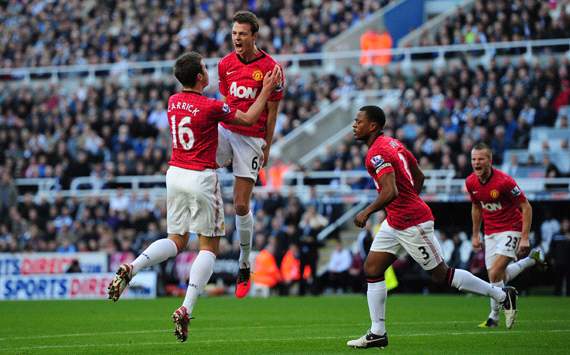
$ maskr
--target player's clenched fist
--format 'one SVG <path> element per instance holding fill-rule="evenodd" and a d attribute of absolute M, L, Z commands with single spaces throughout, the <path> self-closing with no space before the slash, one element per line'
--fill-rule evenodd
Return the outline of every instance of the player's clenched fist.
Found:
<path fill-rule="evenodd" d="M 367 211 L 361 211 L 356 215 L 354 219 L 354 223 L 357 227 L 362 228 L 364 228 L 369 217 L 368 213 L 365 212 Z"/>

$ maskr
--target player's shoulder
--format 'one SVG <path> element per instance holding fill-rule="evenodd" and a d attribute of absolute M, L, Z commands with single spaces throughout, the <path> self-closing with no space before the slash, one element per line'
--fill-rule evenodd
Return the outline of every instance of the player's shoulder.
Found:
<path fill-rule="evenodd" d="M 476 182 L 477 176 L 476 177 L 475 173 L 471 173 L 465 180 L 465 184 L 468 189 L 474 187 L 474 186 Z"/>
<path fill-rule="evenodd" d="M 262 56 L 259 61 L 262 64 L 269 67 L 274 68 L 272 67 L 279 64 L 277 60 L 272 57 L 271 55 L 264 51 L 260 49 Z"/>
<path fill-rule="evenodd" d="M 220 66 L 227 65 L 234 62 L 238 60 L 235 51 L 233 51 L 221 58 L 218 64 Z"/>
<path fill-rule="evenodd" d="M 273 62 L 274 63 L 278 63 L 276 59 L 273 58 L 270 54 L 263 50 L 260 51 L 264 54 L 264 60 Z"/>
<path fill-rule="evenodd" d="M 179 99 L 182 93 L 181 92 L 177 92 L 175 93 L 174 93 L 170 95 L 168 100 L 170 101 L 173 100 Z"/>
<path fill-rule="evenodd" d="M 400 141 L 394 138 L 381 135 L 375 141 L 372 146 L 375 149 L 383 151 L 387 154 L 396 154 L 400 150 L 406 148 Z"/>
<path fill-rule="evenodd" d="M 498 169 L 494 168 L 493 169 L 493 173 L 496 177 L 495 181 L 499 184 L 506 183 L 510 183 L 514 182 L 514 180 L 511 176 L 504 172 Z"/>

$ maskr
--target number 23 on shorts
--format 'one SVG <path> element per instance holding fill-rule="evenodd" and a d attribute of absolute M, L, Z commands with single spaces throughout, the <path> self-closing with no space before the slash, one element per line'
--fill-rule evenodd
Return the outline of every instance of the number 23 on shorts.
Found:
<path fill-rule="evenodd" d="M 505 245 L 505 246 L 509 248 L 516 249 L 516 248 L 518 244 L 519 238 L 515 236 L 507 236 L 508 239 Z"/>

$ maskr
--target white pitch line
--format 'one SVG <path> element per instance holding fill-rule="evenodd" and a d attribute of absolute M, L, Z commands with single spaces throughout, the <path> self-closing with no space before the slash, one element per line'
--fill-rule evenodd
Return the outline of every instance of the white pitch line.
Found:
<path fill-rule="evenodd" d="M 80 337 L 88 337 L 114 335 L 132 335 L 171 332 L 173 329 L 156 329 L 154 330 L 133 330 L 88 333 L 54 334 L 28 336 L 8 337 L 0 338 L 0 341 L 21 340 L 48 339 L 57 338 Z M 408 322 L 388 322 L 387 326 L 410 325 L 429 325 L 464 324 L 477 323 L 473 321 L 421 321 L 417 322 L 412 321 Z M 245 325 L 247 326 L 207 327 L 195 327 L 193 331 L 228 330 L 265 329 L 269 327 L 266 325 Z M 350 323 L 344 322 L 339 324 L 325 323 L 314 323 L 304 324 L 304 326 L 311 327 L 344 327 L 361 326 L 366 327 L 369 323 L 361 322 L 354 322 Z M 524 323 L 528 322 L 537 323 L 570 323 L 570 319 L 566 320 L 517 320 L 517 323 Z M 272 329 L 280 329 L 299 328 L 299 325 L 271 325 Z"/>
<path fill-rule="evenodd" d="M 136 346 L 147 346 L 151 345 L 172 346 L 183 346 L 173 341 L 169 342 L 155 342 L 133 343 L 97 344 L 83 344 L 69 345 L 71 344 L 20 347 L 18 348 L 6 348 L 0 349 L 0 352 L 37 350 L 60 349 L 95 348 L 104 347 L 115 347 L 120 348 Z M 423 333 L 409 334 L 391 335 L 390 338 L 400 338 L 434 336 L 452 336 L 475 335 L 495 335 L 516 334 L 559 333 L 570 333 L 570 329 L 556 329 L 540 331 L 535 330 L 519 331 L 515 330 L 493 331 L 446 332 L 438 333 Z M 344 341 L 361 335 L 349 335 L 345 336 L 312 337 L 278 338 L 261 339 L 259 338 L 249 339 L 226 339 L 204 340 L 189 341 L 189 344 L 204 344 L 227 343 L 241 343 L 245 342 L 252 343 L 256 343 L 260 342 L 267 343 L 290 342 L 313 340 L 331 340 L 336 339 Z"/>

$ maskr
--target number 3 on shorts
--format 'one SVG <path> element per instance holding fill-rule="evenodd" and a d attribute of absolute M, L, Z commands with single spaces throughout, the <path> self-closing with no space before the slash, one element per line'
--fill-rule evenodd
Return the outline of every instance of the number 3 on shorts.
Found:
<path fill-rule="evenodd" d="M 419 249 L 419 250 L 422 254 L 422 256 L 424 260 L 428 260 L 430 256 L 427 252 L 425 247 L 423 246 L 417 248 Z"/>

